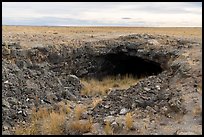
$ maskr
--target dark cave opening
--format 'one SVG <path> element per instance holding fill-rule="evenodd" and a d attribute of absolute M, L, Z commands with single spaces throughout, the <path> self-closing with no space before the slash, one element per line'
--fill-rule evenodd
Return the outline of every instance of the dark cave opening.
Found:
<path fill-rule="evenodd" d="M 152 75 L 156 75 L 162 72 L 163 70 L 160 65 L 159 63 L 150 60 L 139 58 L 141 57 L 127 55 L 124 53 L 116 53 L 114 54 L 109 54 L 101 56 L 99 57 L 104 59 L 103 60 L 101 64 L 100 62 L 100 69 L 99 71 L 95 73 L 95 77 L 99 79 L 100 79 L 107 76 L 118 76 L 131 75 L 138 78 L 144 77 Z"/>

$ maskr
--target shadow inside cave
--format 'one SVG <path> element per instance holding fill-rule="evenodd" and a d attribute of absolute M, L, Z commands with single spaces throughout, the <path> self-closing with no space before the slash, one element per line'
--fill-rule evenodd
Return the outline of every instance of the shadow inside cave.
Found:
<path fill-rule="evenodd" d="M 108 54 L 99 56 L 100 60 L 98 62 L 98 67 L 97 71 L 88 76 L 90 78 L 103 79 L 104 77 L 111 76 L 116 76 L 114 77 L 120 76 L 131 75 L 134 77 L 138 78 L 145 77 L 153 75 L 156 75 L 162 72 L 163 70 L 160 64 L 156 62 L 149 60 L 145 59 L 135 56 L 126 55 L 125 53 L 110 53 L 112 54 Z"/>

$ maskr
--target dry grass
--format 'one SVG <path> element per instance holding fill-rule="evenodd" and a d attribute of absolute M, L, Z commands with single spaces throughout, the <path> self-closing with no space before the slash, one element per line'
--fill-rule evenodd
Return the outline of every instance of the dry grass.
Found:
<path fill-rule="evenodd" d="M 93 98 L 92 101 L 91 107 L 94 108 L 100 103 L 102 102 L 102 98 Z"/>
<path fill-rule="evenodd" d="M 79 134 L 89 132 L 92 130 L 92 126 L 93 124 L 91 119 L 87 120 L 83 120 L 83 121 L 78 120 L 70 122 L 69 127 L 68 127 L 70 132 L 72 132 L 76 134 Z"/>
<path fill-rule="evenodd" d="M 200 27 L 187 27 L 189 28 L 183 27 L 179 27 L 181 28 L 175 27 L 160 27 L 162 28 L 156 27 L 46 27 L 28 26 L 2 26 L 3 35 L 6 32 L 14 32 L 20 34 L 24 34 L 22 33 L 28 34 L 32 33 L 33 34 L 43 33 L 44 34 L 52 34 L 57 32 L 59 34 L 72 34 L 79 35 L 79 33 L 86 34 L 90 34 L 89 37 L 93 35 L 94 34 L 106 32 L 104 33 L 111 33 L 110 35 L 113 33 L 141 33 L 160 34 L 176 35 L 185 36 L 202 36 L 202 28 Z"/>
<path fill-rule="evenodd" d="M 82 104 L 78 104 L 78 106 L 77 104 L 74 110 L 74 116 L 75 120 L 79 120 L 81 118 L 82 114 L 82 113 L 86 111 L 86 107 L 83 105 Z"/>
<path fill-rule="evenodd" d="M 106 95 L 111 88 L 115 88 L 126 89 L 133 85 L 137 83 L 139 79 L 135 78 L 131 75 L 126 75 L 120 78 L 111 76 L 109 76 L 105 78 L 100 81 L 96 79 L 82 79 L 81 81 L 84 86 L 82 89 L 81 94 L 84 95 L 93 95 L 91 96 L 98 95 Z"/>
<path fill-rule="evenodd" d="M 26 125 L 21 125 L 16 128 L 15 133 L 15 134 L 20 135 L 33 135 L 40 134 L 41 129 L 40 122 L 38 122 L 45 118 L 49 116 L 49 113 L 46 108 L 39 108 L 39 109 L 37 112 L 35 107 L 34 109 L 33 107 L 32 111 L 31 118 L 30 116 L 31 122 Z"/>
<path fill-rule="evenodd" d="M 80 120 L 82 114 L 86 109 L 86 107 L 85 107 L 80 104 L 76 106 L 73 112 L 75 120 L 71 119 L 70 120 L 66 119 L 69 118 L 67 114 L 71 111 L 69 107 L 63 102 L 61 102 L 56 105 L 60 108 L 56 110 L 52 109 L 49 111 L 45 108 L 39 108 L 39 110 L 33 109 L 29 124 L 24 124 L 26 125 L 21 124 L 18 126 L 16 126 L 15 134 L 18 135 L 61 135 L 69 133 L 79 134 L 89 132 L 92 130 L 93 121 L 91 117 L 89 120 Z"/>
<path fill-rule="evenodd" d="M 35 107 L 34 109 L 33 107 L 31 117 L 31 121 L 41 120 L 42 119 L 48 117 L 49 113 L 49 111 L 45 108 L 39 108 L 38 112 Z"/>
<path fill-rule="evenodd" d="M 64 130 L 64 125 L 66 121 L 66 114 L 70 112 L 70 108 L 66 105 L 63 103 L 60 104 L 61 107 L 57 112 L 51 109 L 52 110 L 49 110 L 45 108 L 39 108 L 39 110 L 37 110 L 37 112 L 35 108 L 32 109 L 32 113 L 30 117 L 30 122 L 29 122 L 25 125 L 20 124 L 22 125 L 16 127 L 15 134 L 20 135 L 38 135 L 43 134 L 58 135 L 63 134 Z"/>
<path fill-rule="evenodd" d="M 107 135 L 112 135 L 113 133 L 113 128 L 111 126 L 109 121 L 108 120 L 105 124 L 104 131 L 106 134 Z"/>
<path fill-rule="evenodd" d="M 133 118 L 131 112 L 130 112 L 128 113 L 127 113 L 125 117 L 125 121 L 127 129 L 132 129 L 133 125 Z"/>
<path fill-rule="evenodd" d="M 31 121 L 28 126 L 21 124 L 20 125 L 16 127 L 15 132 L 16 135 L 35 135 L 39 134 L 40 130 L 39 132 L 39 124 L 37 124 L 37 121 Z"/>
<path fill-rule="evenodd" d="M 70 105 L 68 104 L 63 103 L 65 102 L 59 102 L 58 105 L 59 109 L 59 113 L 65 114 L 69 114 L 71 111 Z"/>
<path fill-rule="evenodd" d="M 41 128 L 42 134 L 49 135 L 59 135 L 63 134 L 64 131 L 63 130 L 65 122 L 65 118 L 66 118 L 65 114 L 53 112 L 51 113 L 50 113 L 48 117 L 42 120 L 42 124 Z"/>

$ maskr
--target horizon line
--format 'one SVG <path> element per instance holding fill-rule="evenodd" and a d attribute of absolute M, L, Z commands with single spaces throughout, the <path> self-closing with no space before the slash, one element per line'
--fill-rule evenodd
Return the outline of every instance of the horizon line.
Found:
<path fill-rule="evenodd" d="M 22 26 L 37 27 L 128 27 L 132 28 L 130 27 L 146 28 L 155 28 L 153 27 L 157 28 L 156 27 L 163 28 L 167 27 L 165 28 L 188 28 L 186 27 L 195 28 L 202 28 L 202 26 L 129 26 L 115 25 L 111 25 L 113 26 L 109 25 L 105 26 L 107 25 L 75 25 L 77 26 L 73 25 L 3 25 L 2 23 L 2 26 Z"/>

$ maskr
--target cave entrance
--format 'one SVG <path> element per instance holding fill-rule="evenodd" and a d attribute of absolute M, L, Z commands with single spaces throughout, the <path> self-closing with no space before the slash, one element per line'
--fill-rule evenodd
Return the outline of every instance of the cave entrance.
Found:
<path fill-rule="evenodd" d="M 87 77 L 83 77 L 82 82 L 84 86 L 81 92 L 83 96 L 84 95 L 106 95 L 110 90 L 111 89 L 126 89 L 130 87 L 131 85 L 135 85 L 139 80 L 151 75 L 156 75 L 162 72 L 163 71 L 160 64 L 152 61 L 135 56 L 131 56 L 124 53 L 115 53 L 113 54 L 108 54 L 104 55 L 94 56 L 94 60 L 95 69 L 89 71 L 88 75 L 85 76 Z"/>
<path fill-rule="evenodd" d="M 108 54 L 103 56 L 103 63 L 99 65 L 101 65 L 100 73 L 99 71 L 98 76 L 100 76 L 100 78 L 106 77 L 107 75 L 110 76 L 118 76 L 131 75 L 138 78 L 144 77 L 152 75 L 156 75 L 162 72 L 163 71 L 159 63 L 145 59 L 139 58 L 141 57 L 127 55 L 124 53 L 116 53 L 112 54 Z"/>

